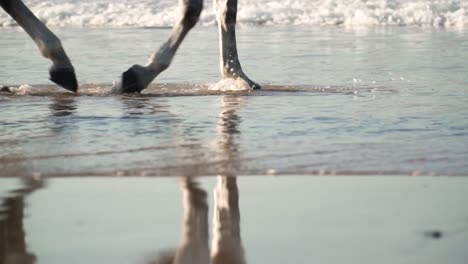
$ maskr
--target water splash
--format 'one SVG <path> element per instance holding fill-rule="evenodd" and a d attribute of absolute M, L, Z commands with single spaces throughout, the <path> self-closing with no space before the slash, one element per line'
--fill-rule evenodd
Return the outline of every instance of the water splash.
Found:
<path fill-rule="evenodd" d="M 251 89 L 247 83 L 243 80 L 239 78 L 235 79 L 231 78 L 224 78 L 217 83 L 210 87 L 209 89 L 213 91 L 248 91 Z"/>

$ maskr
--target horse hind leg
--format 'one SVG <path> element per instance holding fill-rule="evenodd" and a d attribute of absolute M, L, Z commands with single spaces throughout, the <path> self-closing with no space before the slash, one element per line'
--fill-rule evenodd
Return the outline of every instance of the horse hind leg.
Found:
<path fill-rule="evenodd" d="M 76 92 L 78 88 L 78 84 L 74 69 L 69 59 L 62 46 L 60 39 L 49 30 L 26 6 L 21 0 L 0 0 L 0 6 L 22 27 L 35 42 L 43 56 L 50 59 L 53 64 L 49 69 L 50 76 L 50 80 L 64 88 L 71 91 Z"/>
<path fill-rule="evenodd" d="M 112 89 L 112 92 L 117 93 L 139 93 L 144 89 L 162 72 L 168 68 L 178 48 L 189 31 L 190 29 L 194 27 L 198 20 L 203 7 L 203 0 L 179 0 L 180 15 L 167 40 L 150 58 L 146 66 L 134 65 L 122 74 L 121 80 L 115 83 Z"/>
<path fill-rule="evenodd" d="M 261 89 L 260 85 L 249 79 L 243 71 L 240 64 L 237 49 L 235 29 L 237 16 L 237 0 L 213 0 L 215 13 L 217 20 L 219 32 L 220 46 L 220 65 L 222 77 L 224 79 L 229 78 L 243 82 L 251 89 Z"/>

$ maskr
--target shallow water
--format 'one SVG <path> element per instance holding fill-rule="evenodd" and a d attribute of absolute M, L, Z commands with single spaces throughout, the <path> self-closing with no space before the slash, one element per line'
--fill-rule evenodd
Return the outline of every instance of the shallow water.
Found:
<path fill-rule="evenodd" d="M 209 89 L 219 78 L 216 28 L 212 27 L 197 27 L 182 45 L 171 67 L 157 78 L 153 86 L 138 96 L 113 96 L 103 94 L 120 72 L 134 63 L 144 63 L 147 57 L 169 33 L 169 29 L 55 29 L 76 66 L 81 84 L 81 95 L 73 95 L 49 85 L 37 85 L 46 82 L 48 62 L 40 57 L 34 45 L 20 29 L 2 29 L 0 59 L 6 67 L 0 67 L 0 83 L 13 86 L 14 94 L 0 93 L 0 175 L 22 175 L 39 174 L 52 176 L 75 175 L 215 175 L 220 173 L 243 174 L 417 174 L 468 175 L 468 128 L 467 107 L 468 63 L 462 55 L 468 52 L 468 31 L 452 31 L 416 28 L 373 28 L 348 30 L 343 28 L 265 27 L 239 28 L 239 50 L 244 70 L 266 88 L 262 91 L 220 93 Z"/>
<path fill-rule="evenodd" d="M 148 263 L 162 255 L 187 256 L 189 261 L 180 260 L 176 263 L 207 263 L 209 254 L 219 261 L 210 263 L 339 263 L 347 262 L 372 263 L 465 263 L 468 256 L 465 249 L 468 242 L 468 215 L 465 209 L 467 203 L 468 179 L 464 177 L 332 177 L 328 176 L 306 177 L 297 176 L 277 177 L 255 177 L 244 175 L 240 177 L 168 178 L 67 178 L 43 180 L 26 179 L 22 182 L 11 178 L 0 178 L 0 252 L 0 259 L 23 261 L 5 263 L 31 263 L 34 258 L 39 263 Z"/>

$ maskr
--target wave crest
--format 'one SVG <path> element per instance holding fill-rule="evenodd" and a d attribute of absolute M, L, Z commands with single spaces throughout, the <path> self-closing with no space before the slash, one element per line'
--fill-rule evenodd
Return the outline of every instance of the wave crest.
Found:
<path fill-rule="evenodd" d="M 423 0 L 415 1 L 393 0 L 253 0 L 239 2 L 238 22 L 243 25 L 312 25 L 375 26 L 385 26 L 389 25 L 406 26 L 419 26 L 457 28 L 463 28 L 468 25 L 468 1 L 454 0 Z M 177 16 L 177 0 L 161 0 L 157 1 L 145 0 L 118 0 L 114 1 L 94 0 L 30 0 L 25 2 L 38 17 L 50 27 L 108 27 L 112 28 L 131 27 L 168 27 L 172 26 Z M 205 7 L 200 20 L 201 25 L 215 25 L 215 16 L 211 6 L 213 1 L 205 1 Z M 0 27 L 15 27 L 16 23 L 3 11 L 0 15 Z"/>

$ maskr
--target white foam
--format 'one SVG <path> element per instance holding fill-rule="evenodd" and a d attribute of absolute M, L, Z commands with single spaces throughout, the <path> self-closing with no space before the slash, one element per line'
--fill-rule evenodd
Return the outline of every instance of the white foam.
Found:
<path fill-rule="evenodd" d="M 14 93 L 18 95 L 23 95 L 30 94 L 33 90 L 34 92 L 34 87 L 31 86 L 27 84 L 22 84 L 24 85 L 21 85 L 16 89 L 13 90 Z"/>
<path fill-rule="evenodd" d="M 12 94 L 17 95 L 47 95 L 66 94 L 70 94 L 72 93 L 68 91 L 55 85 L 36 85 L 22 84 L 22 85 L 15 87 L 10 87 Z"/>
<path fill-rule="evenodd" d="M 243 25 L 332 25 L 355 26 L 397 25 L 402 26 L 412 25 L 433 27 L 462 28 L 468 26 L 468 1 L 460 0 L 417 0 L 413 1 L 405 0 L 332 0 L 239 0 L 238 22 Z M 50 27 L 165 27 L 172 26 L 177 16 L 177 0 L 63 0 L 24 0 L 34 13 Z M 201 25 L 215 25 L 215 18 L 212 8 L 212 1 L 205 0 L 205 7 L 200 20 Z M 0 12 L 0 27 L 14 26 L 15 22 L 4 12 Z"/>
<path fill-rule="evenodd" d="M 214 91 L 248 91 L 252 88 L 246 82 L 239 78 L 238 79 L 228 78 L 223 78 L 218 82 L 210 87 L 209 86 L 209 90 Z"/>

